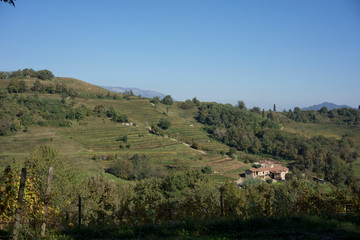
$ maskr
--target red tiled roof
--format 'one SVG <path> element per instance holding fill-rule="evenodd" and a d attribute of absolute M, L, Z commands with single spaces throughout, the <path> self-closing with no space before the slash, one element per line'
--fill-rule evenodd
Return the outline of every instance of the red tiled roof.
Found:
<path fill-rule="evenodd" d="M 268 171 L 271 169 L 269 168 L 250 168 L 252 169 L 248 169 L 252 172 L 259 172 Z"/>
<path fill-rule="evenodd" d="M 254 172 L 261 172 L 268 171 L 272 173 L 278 173 L 285 172 L 289 170 L 287 167 L 281 166 L 276 166 L 272 168 L 254 168 L 248 169 L 249 171 Z"/>
<path fill-rule="evenodd" d="M 274 173 L 278 173 L 285 172 L 289 170 L 287 167 L 281 166 L 276 166 L 274 167 L 269 169 L 270 172 Z"/>

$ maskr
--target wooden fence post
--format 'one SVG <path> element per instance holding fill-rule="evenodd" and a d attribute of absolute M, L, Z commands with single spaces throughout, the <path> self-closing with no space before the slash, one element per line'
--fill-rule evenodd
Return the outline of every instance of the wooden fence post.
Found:
<path fill-rule="evenodd" d="M 23 199 L 25 186 L 26 181 L 26 177 L 27 171 L 26 173 L 26 168 L 22 168 L 21 175 L 19 190 L 18 197 L 18 208 L 16 209 L 15 216 L 15 222 L 13 232 L 13 240 L 17 240 L 18 238 L 18 233 L 20 225 L 21 218 L 22 208 Z"/>
<path fill-rule="evenodd" d="M 221 193 L 220 198 L 220 205 L 221 215 L 223 218 L 223 196 Z"/>
<path fill-rule="evenodd" d="M 53 173 L 53 167 L 49 167 L 49 170 L 47 182 L 47 186 L 45 196 L 44 208 L 44 212 L 42 216 L 42 221 L 41 234 L 44 238 L 45 237 L 46 225 L 46 217 L 48 210 L 48 205 L 50 198 L 51 181 Z"/>
<path fill-rule="evenodd" d="M 82 201 L 80 194 L 79 196 L 79 200 L 78 207 L 79 211 L 78 222 L 79 227 L 81 227 L 81 203 L 82 205 L 81 201 Z"/>

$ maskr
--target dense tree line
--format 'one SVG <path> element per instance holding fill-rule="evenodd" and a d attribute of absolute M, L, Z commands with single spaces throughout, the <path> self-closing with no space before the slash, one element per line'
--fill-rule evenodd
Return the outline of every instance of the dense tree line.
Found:
<path fill-rule="evenodd" d="M 28 78 L 32 77 L 33 78 L 37 78 L 43 80 L 50 80 L 55 77 L 53 73 L 51 71 L 44 69 L 46 70 L 42 70 L 36 71 L 30 68 L 31 69 L 26 68 L 26 69 L 8 72 L 1 71 L 0 74 L 0 79 L 6 79 L 15 78 L 19 79 L 24 78 Z"/>
<path fill-rule="evenodd" d="M 312 110 L 308 110 L 304 111 L 297 107 L 293 110 L 285 111 L 282 113 L 287 117 L 297 122 L 302 122 L 307 123 L 305 122 L 320 123 L 329 123 L 349 125 L 354 125 L 358 126 L 360 123 L 360 111 L 356 109 L 348 108 L 344 108 L 328 110 L 326 107 L 322 107 L 319 111 Z"/>
<path fill-rule="evenodd" d="M 156 104 L 162 103 L 163 104 L 168 105 L 172 105 L 174 101 L 172 97 L 170 96 L 172 95 L 166 95 L 163 99 L 159 100 L 161 99 L 157 96 L 153 97 L 150 101 L 151 103 Z"/>
<path fill-rule="evenodd" d="M 260 111 L 250 110 L 248 112 L 242 103 L 237 107 L 214 103 L 202 104 L 199 109 L 198 121 L 207 125 L 207 129 L 212 136 L 230 146 L 236 148 L 241 151 L 245 151 L 256 154 L 265 154 L 277 158 L 289 160 L 295 160 L 294 166 L 299 170 L 312 172 L 337 185 L 346 183 L 351 184 L 355 182 L 352 170 L 351 163 L 357 159 L 359 154 L 354 148 L 354 142 L 349 138 L 345 137 L 339 140 L 334 139 L 330 139 L 320 136 L 309 138 L 279 130 L 281 126 L 273 120 L 264 116 Z"/>
<path fill-rule="evenodd" d="M 130 100 L 134 95 L 132 91 L 121 94 L 114 93 L 108 92 L 107 94 L 101 93 L 91 93 L 84 91 L 80 91 L 73 88 L 69 87 L 64 83 L 51 81 L 54 77 L 53 73 L 48 70 L 42 70 L 36 71 L 30 68 L 31 69 L 26 68 L 26 69 L 8 72 L 0 71 L 0 79 L 6 79 L 10 80 L 7 89 L 9 93 L 20 93 L 31 92 L 55 94 L 59 94 L 67 96 L 74 98 L 79 97 L 87 99 L 111 99 L 118 100 L 123 99 Z M 29 78 L 37 78 L 35 82 L 31 86 L 27 80 Z"/>
<path fill-rule="evenodd" d="M 207 103 L 203 103 L 199 108 L 199 112 L 197 118 L 198 121 L 206 125 L 209 132 L 215 138 L 232 147 L 235 147 L 239 150 L 244 150 L 253 153 L 259 153 L 261 146 L 259 139 L 255 135 L 264 129 L 279 129 L 281 125 L 261 115 L 260 113 L 246 110 L 246 108 L 240 104 L 237 108 L 229 104 Z"/>

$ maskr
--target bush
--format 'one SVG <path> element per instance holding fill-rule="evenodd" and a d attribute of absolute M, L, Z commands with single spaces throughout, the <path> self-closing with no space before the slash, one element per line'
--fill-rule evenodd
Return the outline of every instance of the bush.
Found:
<path fill-rule="evenodd" d="M 68 120 L 63 120 L 58 122 L 58 126 L 63 127 L 71 127 L 72 125 L 72 121 Z"/>
<path fill-rule="evenodd" d="M 4 136 L 9 135 L 11 131 L 11 127 L 12 123 L 11 120 L 7 119 L 1 119 L 0 122 L 0 136 Z"/>
<path fill-rule="evenodd" d="M 185 109 L 183 110 L 192 109 L 194 107 L 194 103 L 190 100 L 189 99 L 184 102 L 180 104 L 180 108 Z"/>
<path fill-rule="evenodd" d="M 156 97 L 152 97 L 154 98 L 150 100 L 151 103 L 156 104 L 160 103 L 160 100 L 158 96 L 154 96 Z"/>
<path fill-rule="evenodd" d="M 171 122 L 168 120 L 164 118 L 160 119 L 160 120 L 158 124 L 157 123 L 158 127 L 159 127 L 164 130 L 168 129 L 171 125 Z"/>
<path fill-rule="evenodd" d="M 126 143 L 128 140 L 128 135 L 123 135 L 125 136 L 122 136 L 116 139 L 116 141 L 122 141 Z"/>
<path fill-rule="evenodd" d="M 12 79 L 7 87 L 9 93 L 23 93 L 27 91 L 27 87 L 25 82 L 24 80 L 20 80 L 14 79 L 13 81 Z"/>
<path fill-rule="evenodd" d="M 265 181 L 269 184 L 271 184 L 273 181 L 273 179 L 268 179 Z"/>
<path fill-rule="evenodd" d="M 52 72 L 48 70 L 40 70 L 38 71 L 37 72 L 37 78 L 41 79 L 42 80 L 49 80 L 53 78 L 54 78 L 54 76 Z"/>
<path fill-rule="evenodd" d="M 201 169 L 201 172 L 205 174 L 212 174 L 213 172 L 211 166 L 205 166 L 205 167 Z"/>
<path fill-rule="evenodd" d="M 199 142 L 193 141 L 191 147 L 195 149 L 200 149 L 200 145 L 197 143 Z"/>
<path fill-rule="evenodd" d="M 40 120 L 37 122 L 39 126 L 47 126 L 48 125 L 47 122 Z"/>
<path fill-rule="evenodd" d="M 261 184 L 264 182 L 261 179 L 257 178 L 245 178 L 242 184 L 243 187 L 246 188 L 256 185 Z"/>

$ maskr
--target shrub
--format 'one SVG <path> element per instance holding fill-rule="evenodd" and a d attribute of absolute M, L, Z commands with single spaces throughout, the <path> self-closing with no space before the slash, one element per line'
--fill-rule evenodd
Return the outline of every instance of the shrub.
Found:
<path fill-rule="evenodd" d="M 40 120 L 37 122 L 39 126 L 47 126 L 48 125 L 47 122 Z"/>
<path fill-rule="evenodd" d="M 200 145 L 197 143 L 199 142 L 193 141 L 191 147 L 195 149 L 200 149 Z"/>
<path fill-rule="evenodd" d="M 271 184 L 273 181 L 273 179 L 268 179 L 265 181 L 269 184 Z"/>
<path fill-rule="evenodd" d="M 179 107 L 185 110 L 190 109 L 192 109 L 194 107 L 194 103 L 190 100 L 189 99 L 185 101 L 186 102 L 181 103 Z"/>
<path fill-rule="evenodd" d="M 58 122 L 58 126 L 63 127 L 71 127 L 72 125 L 72 121 L 68 120 L 63 120 Z"/>
<path fill-rule="evenodd" d="M 53 78 L 54 78 L 54 76 L 52 72 L 48 70 L 41 70 L 37 71 L 37 77 L 42 80 L 49 80 Z"/>
<path fill-rule="evenodd" d="M 212 174 L 213 172 L 211 166 L 205 166 L 205 167 L 201 169 L 201 172 L 205 174 Z"/>
<path fill-rule="evenodd" d="M 122 141 L 126 143 L 128 140 L 128 135 L 123 135 L 125 136 L 122 136 L 116 139 L 116 141 Z"/>
<path fill-rule="evenodd" d="M 158 124 L 157 123 L 158 127 L 159 127 L 164 130 L 168 129 L 171 125 L 171 122 L 167 119 L 163 118 L 161 119 L 160 120 Z"/>
<path fill-rule="evenodd" d="M 154 96 L 156 97 L 152 97 L 154 98 L 150 100 L 151 103 L 156 104 L 160 103 L 160 100 L 158 96 Z"/>

